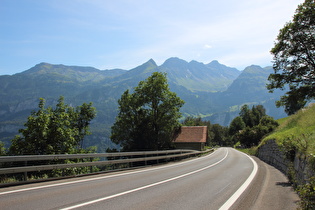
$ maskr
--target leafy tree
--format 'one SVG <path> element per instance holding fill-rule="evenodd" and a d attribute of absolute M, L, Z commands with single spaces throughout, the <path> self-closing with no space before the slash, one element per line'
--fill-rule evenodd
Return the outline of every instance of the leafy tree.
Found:
<path fill-rule="evenodd" d="M 265 108 L 261 105 L 253 106 L 252 109 L 249 109 L 248 105 L 246 104 L 241 107 L 241 110 L 239 114 L 243 121 L 247 127 L 253 127 L 259 124 L 262 117 L 266 115 L 266 113 Z"/>
<path fill-rule="evenodd" d="M 246 126 L 253 127 L 255 123 L 255 119 L 253 118 L 255 118 L 253 114 L 249 108 L 247 104 L 246 104 L 241 107 L 241 110 L 239 114 Z"/>
<path fill-rule="evenodd" d="M 210 140 L 212 146 L 218 145 L 221 146 L 232 146 L 230 140 L 228 133 L 228 128 L 220 125 L 218 124 L 213 124 L 210 129 L 210 131 L 212 134 L 212 138 Z"/>
<path fill-rule="evenodd" d="M 76 109 L 64 103 L 64 98 L 61 96 L 55 109 L 51 107 L 45 108 L 45 100 L 40 97 L 39 107 L 39 111 L 33 111 L 24 125 L 26 128 L 18 130 L 23 136 L 18 135 L 12 140 L 12 144 L 9 150 L 11 154 L 19 155 L 28 154 L 44 155 L 45 154 L 55 154 L 74 153 L 80 151 L 80 145 L 82 142 L 85 135 L 89 134 L 88 127 L 90 122 L 95 116 L 95 109 L 92 105 L 92 103 L 87 104 L 85 103 L 81 106 L 76 107 Z"/>
<path fill-rule="evenodd" d="M 242 119 L 246 126 L 251 127 L 253 127 L 255 122 L 255 120 L 253 114 L 249 108 L 247 104 L 246 104 L 242 106 L 239 115 Z"/>
<path fill-rule="evenodd" d="M 307 100 L 315 99 L 315 20 L 315 4 L 314 0 L 305 0 L 304 4 L 299 5 L 296 11 L 292 21 L 288 22 L 280 31 L 275 44 L 271 51 L 274 56 L 274 62 L 273 66 L 274 70 L 274 74 L 270 74 L 268 79 L 271 83 L 266 86 L 272 92 L 276 89 L 284 89 L 284 87 L 289 86 L 289 91 L 277 102 L 277 106 L 285 106 L 285 111 L 289 114 L 293 114 L 299 109 L 305 106 Z"/>
<path fill-rule="evenodd" d="M 229 130 L 230 138 L 234 144 L 238 142 L 242 144 L 242 145 L 246 147 L 250 147 L 258 144 L 261 138 L 265 135 L 273 131 L 279 124 L 271 117 L 266 114 L 265 108 L 261 105 L 253 106 L 252 109 L 249 109 L 248 105 L 243 105 L 239 114 L 240 116 L 233 119 L 230 125 Z"/>
<path fill-rule="evenodd" d="M 3 142 L 0 141 L 0 156 L 6 155 L 6 150 Z"/>
<path fill-rule="evenodd" d="M 278 124 L 272 117 L 268 116 L 264 116 L 260 119 L 260 123 L 251 128 L 247 127 L 240 132 L 236 134 L 235 133 L 234 139 L 238 141 L 243 145 L 246 147 L 250 147 L 256 145 L 258 145 L 259 141 L 267 134 L 273 131 L 278 125 Z"/>
<path fill-rule="evenodd" d="M 233 136 L 234 135 L 245 128 L 246 126 L 243 120 L 240 116 L 236 116 L 238 117 L 234 118 L 230 124 L 229 129 L 229 135 Z"/>
<path fill-rule="evenodd" d="M 121 99 L 118 100 L 119 108 L 119 112 L 115 122 L 112 128 L 111 139 L 113 142 L 122 146 L 124 151 L 147 150 L 155 150 L 168 148 L 171 146 L 171 142 L 174 132 L 174 130 L 180 126 L 178 120 L 181 115 L 179 111 L 184 102 L 174 93 L 169 90 L 165 73 L 154 72 L 150 77 L 143 81 L 139 82 L 138 86 L 134 88 L 134 92 L 131 94 L 128 89 L 122 94 Z"/>
<path fill-rule="evenodd" d="M 256 130 L 252 128 L 248 127 L 247 127 L 239 133 L 234 136 L 234 138 L 238 140 L 241 144 L 243 146 L 248 147 L 246 148 L 256 145 L 259 141 L 261 139 L 257 139 Z"/>
<path fill-rule="evenodd" d="M 185 118 L 182 124 L 186 126 L 203 126 L 210 125 L 210 121 L 204 121 L 200 118 L 202 117 L 196 117 L 196 118 L 192 116 L 189 116 Z"/>
<path fill-rule="evenodd" d="M 83 145 L 83 141 L 85 136 L 91 134 L 89 131 L 89 126 L 90 122 L 96 115 L 96 110 L 93 106 L 92 108 L 92 103 L 86 104 L 88 103 L 84 103 L 80 106 L 76 107 L 76 111 L 73 113 L 74 117 L 74 119 L 72 122 L 72 126 L 76 127 L 78 130 L 78 135 L 75 136 L 77 142 L 80 142 L 80 146 L 82 149 Z"/>
<path fill-rule="evenodd" d="M 262 117 L 266 116 L 266 111 L 264 107 L 262 106 L 264 105 L 256 105 L 258 106 L 253 106 L 252 109 L 252 113 L 254 117 L 254 125 L 258 125 L 259 124 L 261 119 L 262 119 Z"/>
<path fill-rule="evenodd" d="M 259 126 L 260 125 L 266 127 L 268 133 L 273 131 L 275 128 L 279 126 L 279 123 L 270 116 L 265 116 L 261 118 Z"/>

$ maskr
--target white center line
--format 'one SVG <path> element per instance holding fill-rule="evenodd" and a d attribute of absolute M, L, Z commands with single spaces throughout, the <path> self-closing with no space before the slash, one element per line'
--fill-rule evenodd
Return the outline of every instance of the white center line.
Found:
<path fill-rule="evenodd" d="M 138 171 L 133 171 L 124 173 L 116 174 L 105 176 L 90 178 L 82 180 L 72 181 L 60 183 L 53 184 L 40 186 L 36 187 L 32 187 L 14 190 L 8 191 L 0 192 L 0 195 L 22 192 L 26 191 L 42 189 L 47 188 L 60 186 L 73 184 L 86 182 L 104 179 L 121 176 L 140 173 L 149 171 L 158 170 L 165 168 L 172 167 L 184 164 L 202 159 L 207 157 L 210 155 L 206 155 L 206 156 L 199 158 L 194 159 L 187 161 L 182 162 L 158 167 L 146 169 Z M 211 155 L 213 155 L 217 150 L 216 151 L 210 154 Z"/>
<path fill-rule="evenodd" d="M 123 192 L 109 196 L 86 202 L 72 206 L 67 207 L 60 210 L 69 210 L 73 209 L 78 208 L 89 205 L 99 202 L 107 200 L 113 198 L 117 197 L 131 193 L 145 189 L 155 186 L 172 181 L 188 176 L 202 171 L 212 167 L 220 163 L 227 158 L 228 154 L 228 149 L 225 155 L 222 159 L 217 162 L 213 164 L 197 170 L 178 176 L 165 180 L 148 185 L 147 185 L 137 188 Z"/>

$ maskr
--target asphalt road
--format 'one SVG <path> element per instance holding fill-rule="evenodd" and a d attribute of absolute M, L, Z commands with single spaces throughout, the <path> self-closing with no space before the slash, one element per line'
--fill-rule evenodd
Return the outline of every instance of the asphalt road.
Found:
<path fill-rule="evenodd" d="M 257 167 L 256 161 L 244 154 L 230 148 L 220 148 L 211 154 L 206 156 L 176 163 L 171 163 L 164 165 L 129 171 L 91 176 L 57 181 L 20 186 L 11 187 L 0 189 L 0 210 L 11 209 L 113 209 L 182 209 L 227 209 L 234 204 L 234 208 L 236 208 L 244 203 L 250 203 L 246 206 L 253 206 L 253 202 L 246 201 L 253 198 L 247 194 L 242 192 L 254 189 L 251 180 L 262 181 L 257 179 L 258 175 L 256 175 Z M 258 200 L 259 196 L 254 196 L 255 203 L 263 204 L 265 198 Z M 260 192 L 259 188 L 254 187 L 256 191 Z"/>

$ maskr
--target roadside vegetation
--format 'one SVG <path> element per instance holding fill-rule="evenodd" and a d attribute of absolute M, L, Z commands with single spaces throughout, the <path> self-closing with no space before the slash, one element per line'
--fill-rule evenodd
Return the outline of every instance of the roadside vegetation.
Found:
<path fill-rule="evenodd" d="M 170 149 L 172 146 L 172 137 L 174 136 L 174 132 L 180 127 L 179 118 L 181 117 L 180 108 L 184 105 L 184 101 L 177 96 L 176 93 L 170 91 L 167 81 L 166 73 L 155 72 L 145 80 L 139 82 L 138 86 L 134 88 L 133 93 L 129 93 L 128 89 L 124 92 L 118 101 L 119 107 L 119 112 L 115 122 L 111 129 L 111 140 L 115 143 L 121 146 L 123 151 L 141 151 Z"/>
<path fill-rule="evenodd" d="M 271 140 L 275 140 L 279 147 L 283 149 L 287 159 L 291 162 L 291 165 L 293 165 L 295 154 L 299 153 L 307 158 L 310 169 L 314 172 L 315 166 L 315 104 L 310 104 L 307 108 L 303 108 L 293 115 L 278 120 L 279 125 L 274 132 L 262 139 L 261 144 L 257 147 L 264 145 L 267 141 Z M 301 209 L 315 209 L 315 175 L 308 180 L 304 180 L 307 184 L 299 184 L 296 179 L 295 171 L 292 167 L 288 172 L 288 177 L 290 181 L 299 195 L 301 199 L 299 204 Z M 257 148 L 252 148 L 251 150 L 257 150 Z"/>
<path fill-rule="evenodd" d="M 277 144 L 291 150 L 293 149 L 306 155 L 313 156 L 315 155 L 315 104 L 310 104 L 309 108 L 302 109 L 295 114 L 285 118 L 278 120 L 279 124 L 280 124 L 276 131 L 266 137 L 262 140 L 261 144 L 264 144 L 264 142 L 272 139 L 276 140 Z"/>
<path fill-rule="evenodd" d="M 276 121 L 279 126 L 276 127 L 274 131 L 268 134 L 261 139 L 257 139 L 260 140 L 259 145 L 248 147 L 241 147 L 239 141 L 234 147 L 241 151 L 250 155 L 257 155 L 257 152 L 260 146 L 264 145 L 267 141 L 274 140 L 284 152 L 287 159 L 290 161 L 291 167 L 287 175 L 289 179 L 296 191 L 299 195 L 301 199 L 299 203 L 300 209 L 315 209 L 315 176 L 309 178 L 309 180 L 305 180 L 306 184 L 299 184 L 296 179 L 296 173 L 293 167 L 293 163 L 295 154 L 299 153 L 307 158 L 309 166 L 315 172 L 315 104 L 311 103 L 305 108 L 301 109 L 296 113 L 285 118 L 280 119 Z"/>
<path fill-rule="evenodd" d="M 97 147 L 92 147 L 85 149 L 82 146 L 84 138 L 86 135 L 90 134 L 89 127 L 90 121 L 96 116 L 96 111 L 94 107 L 92 107 L 92 103 L 87 104 L 83 103 L 81 106 L 73 107 L 64 103 L 64 97 L 61 96 L 58 101 L 55 107 L 45 107 L 45 100 L 40 98 L 37 112 L 33 111 L 24 124 L 25 128 L 19 130 L 20 135 L 16 135 L 14 139 L 12 139 L 12 144 L 8 150 L 4 149 L 4 144 L 0 142 L 0 155 L 38 155 L 61 154 L 95 153 Z M 98 171 L 97 167 L 77 167 L 79 168 L 60 169 L 56 169 L 49 172 L 45 172 L 41 171 L 28 173 L 28 179 L 33 179 L 55 177 L 66 176 Z M 52 160 L 40 162 L 43 164 L 51 164 L 72 163 L 90 161 L 82 159 L 84 160 Z M 22 180 L 24 175 L 18 174 L 16 175 L 0 175 L 0 182 L 7 182 L 11 180 Z M 17 167 L 26 163 L 14 163 L 14 167 Z M 5 163 L 4 166 L 11 166 L 12 163 Z M 32 164 L 37 164 L 36 161 L 32 161 Z"/>
<path fill-rule="evenodd" d="M 274 46 L 270 52 L 274 55 L 273 64 L 274 73 L 269 75 L 267 88 L 272 92 L 276 89 L 290 89 L 280 99 L 276 105 L 285 107 L 285 110 L 290 116 L 279 121 L 280 125 L 274 133 L 263 139 L 262 144 L 271 139 L 276 140 L 277 144 L 283 148 L 288 160 L 293 163 L 293 159 L 297 153 L 304 155 L 307 159 L 309 165 L 311 177 L 307 180 L 303 180 L 307 183 L 297 186 L 298 184 L 295 179 L 295 170 L 289 171 L 289 178 L 295 187 L 300 196 L 301 200 L 300 205 L 301 209 L 315 209 L 315 178 L 314 174 L 315 162 L 315 106 L 304 109 L 305 105 L 315 99 L 315 4 L 314 0 L 306 0 L 298 6 L 292 20 L 286 23 L 282 29 L 281 28 Z"/>
<path fill-rule="evenodd" d="M 261 105 L 255 105 L 250 108 L 246 104 L 241 107 L 241 110 L 238 116 L 234 118 L 228 127 L 222 126 L 218 124 L 211 124 L 211 122 L 202 120 L 201 117 L 186 117 L 182 123 L 185 126 L 208 126 L 208 135 L 207 144 L 212 147 L 219 146 L 224 146 L 235 147 L 246 151 L 253 150 L 248 148 L 257 146 L 262 138 L 266 135 L 273 131 L 278 125 L 277 121 L 276 121 L 271 117 L 266 114 L 265 108 Z M 253 151 L 250 152 L 253 154 Z"/>

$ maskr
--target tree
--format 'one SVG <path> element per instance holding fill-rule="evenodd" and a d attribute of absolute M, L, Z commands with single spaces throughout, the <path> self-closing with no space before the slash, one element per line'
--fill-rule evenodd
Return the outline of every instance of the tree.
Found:
<path fill-rule="evenodd" d="M 64 99 L 61 95 L 54 110 L 52 107 L 45 108 L 45 100 L 40 97 L 39 107 L 39 111 L 33 111 L 24 125 L 26 128 L 18 130 L 23 136 L 18 135 L 12 140 L 12 144 L 9 150 L 10 154 L 19 155 L 23 155 L 28 154 L 32 155 L 57 154 L 62 154 L 67 153 L 69 154 L 81 151 L 80 146 L 85 135 L 89 134 L 88 127 L 90 122 L 95 116 L 95 109 L 92 105 L 92 103 L 87 104 L 85 103 L 81 106 L 76 107 L 76 109 L 64 103 Z"/>
<path fill-rule="evenodd" d="M 272 92 L 276 89 L 283 89 L 288 86 L 290 90 L 277 102 L 277 106 L 285 106 L 285 111 L 289 114 L 293 114 L 299 109 L 305 106 L 307 101 L 315 98 L 315 4 L 314 0 L 306 0 L 303 4 L 299 5 L 296 11 L 292 21 L 288 22 L 280 31 L 275 44 L 271 51 L 274 56 L 274 62 L 273 66 L 274 70 L 274 74 L 270 74 L 268 79 L 270 83 L 266 87 Z"/>
<path fill-rule="evenodd" d="M 232 146 L 230 140 L 229 136 L 228 135 L 228 128 L 220 125 L 218 124 L 212 124 L 210 130 L 211 134 L 210 145 L 215 146 L 215 145 L 224 146 Z"/>
<path fill-rule="evenodd" d="M 253 106 L 252 109 L 249 109 L 248 105 L 246 104 L 242 106 L 239 115 L 240 116 L 247 127 L 253 127 L 259 124 L 262 117 L 266 115 L 266 111 L 264 107 L 261 105 Z"/>
<path fill-rule="evenodd" d="M 239 115 L 242 119 L 246 126 L 253 127 L 254 125 L 254 117 L 252 113 L 247 104 L 246 104 L 242 106 Z"/>
<path fill-rule="evenodd" d="M 112 127 L 111 138 L 113 142 L 122 146 L 124 151 L 149 150 L 155 150 L 169 148 L 174 132 L 180 125 L 178 120 L 181 116 L 179 110 L 185 102 L 169 90 L 165 73 L 154 72 L 150 77 L 143 81 L 139 82 L 138 86 L 134 88 L 134 92 L 131 94 L 127 89 L 118 101 L 119 107 L 119 112 L 115 122 Z"/>
<path fill-rule="evenodd" d="M 279 123 L 272 118 L 274 117 L 269 116 L 265 116 L 261 118 L 260 123 L 259 125 L 264 126 L 266 129 L 268 133 L 273 131 L 275 128 L 279 126 Z"/>
<path fill-rule="evenodd" d="M 251 128 L 247 127 L 241 131 L 239 133 L 235 134 L 233 138 L 238 141 L 243 145 L 246 147 L 250 147 L 256 145 L 258 145 L 259 141 L 266 135 L 271 132 L 279 125 L 272 117 L 268 116 L 263 116 L 260 120 L 259 124 Z"/>
<path fill-rule="evenodd" d="M 0 156 L 6 155 L 6 150 L 3 142 L 0 141 Z"/>
<path fill-rule="evenodd" d="M 259 124 L 261 119 L 265 116 L 266 116 L 266 111 L 264 107 L 262 106 L 264 105 L 256 105 L 258 106 L 253 106 L 252 109 L 252 113 L 254 117 L 254 125 L 258 125 Z"/>
<path fill-rule="evenodd" d="M 249 109 L 248 105 L 244 104 L 241 108 L 241 110 L 238 117 L 234 118 L 231 123 L 229 128 L 229 132 L 230 138 L 234 144 L 238 142 L 242 144 L 243 146 L 248 147 L 255 145 L 257 145 L 262 137 L 267 134 L 274 130 L 279 124 L 271 117 L 266 114 L 265 108 L 261 105 L 257 105 L 252 107 L 252 109 Z"/>
<path fill-rule="evenodd" d="M 185 118 L 182 124 L 186 126 L 203 126 L 210 125 L 210 122 L 208 121 L 204 121 L 200 118 L 202 117 L 196 117 L 196 118 L 192 116 L 189 116 Z"/>
<path fill-rule="evenodd" d="M 229 129 L 229 135 L 233 136 L 234 135 L 245 128 L 246 126 L 243 120 L 240 116 L 236 116 L 238 117 L 234 118 L 230 124 Z"/>

